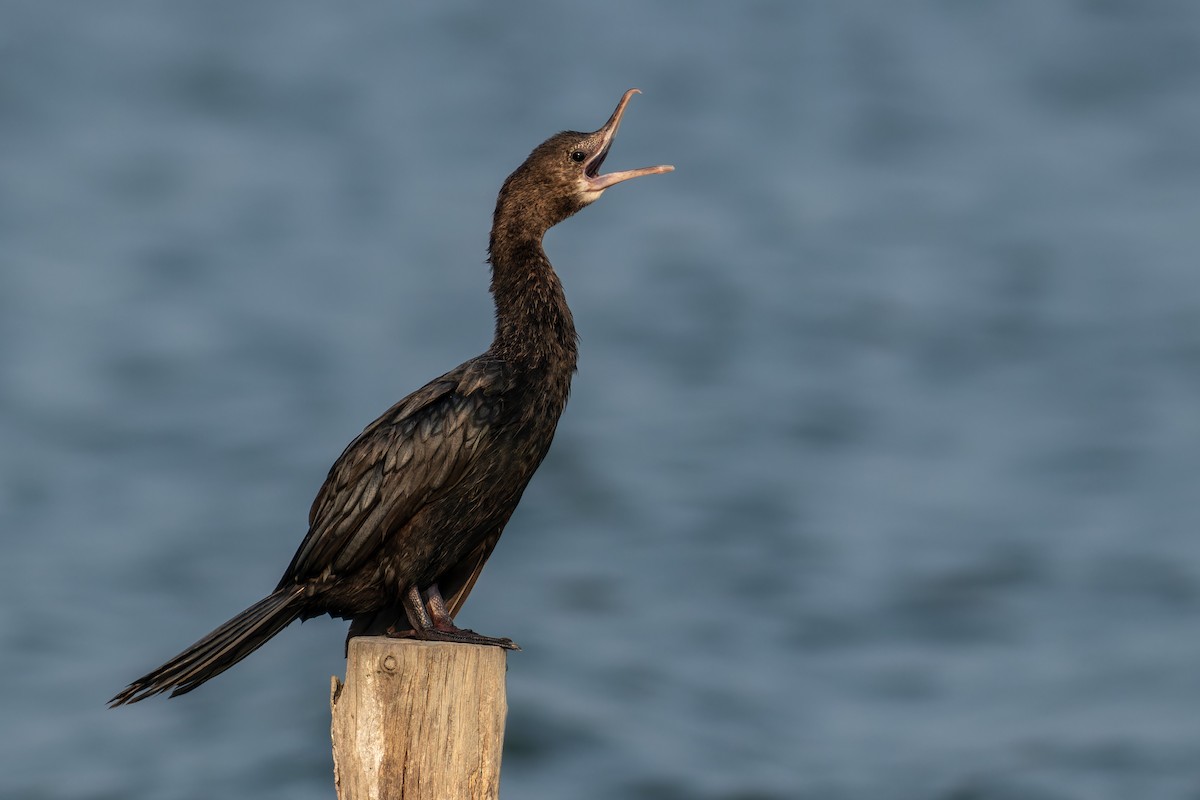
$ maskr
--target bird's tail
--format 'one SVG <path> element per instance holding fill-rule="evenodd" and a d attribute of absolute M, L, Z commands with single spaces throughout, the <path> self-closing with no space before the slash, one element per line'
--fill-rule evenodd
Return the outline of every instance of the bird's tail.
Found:
<path fill-rule="evenodd" d="M 189 692 L 244 659 L 300 616 L 304 606 L 304 587 L 292 585 L 280 588 L 225 623 L 159 668 L 136 680 L 108 702 L 110 707 L 136 702 L 169 690 L 172 697 Z"/>

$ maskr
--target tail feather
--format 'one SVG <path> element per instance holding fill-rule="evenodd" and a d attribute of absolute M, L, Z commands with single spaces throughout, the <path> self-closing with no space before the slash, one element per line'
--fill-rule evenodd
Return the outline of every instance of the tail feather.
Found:
<path fill-rule="evenodd" d="M 304 588 L 297 586 L 287 586 L 280 589 L 246 609 L 158 668 L 133 682 L 109 701 L 110 707 L 136 702 L 170 690 L 172 697 L 189 692 L 244 659 L 300 616 L 303 610 Z"/>

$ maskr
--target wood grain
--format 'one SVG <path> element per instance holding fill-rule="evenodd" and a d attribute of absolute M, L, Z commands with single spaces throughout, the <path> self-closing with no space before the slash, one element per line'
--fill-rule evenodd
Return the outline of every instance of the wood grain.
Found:
<path fill-rule="evenodd" d="M 338 800 L 481 800 L 497 798 L 507 704 L 505 687 L 506 651 L 495 647 L 358 636 L 350 641 L 345 685 L 333 677 L 331 696 L 333 755 Z"/>

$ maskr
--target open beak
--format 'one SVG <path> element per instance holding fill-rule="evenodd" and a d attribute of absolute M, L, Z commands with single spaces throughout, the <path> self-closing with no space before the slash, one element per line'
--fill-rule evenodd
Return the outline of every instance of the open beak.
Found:
<path fill-rule="evenodd" d="M 660 165 L 599 175 L 599 169 L 605 158 L 614 139 L 627 106 L 633 95 L 641 93 L 639 89 L 633 88 L 624 94 L 607 123 L 595 133 L 600 137 L 600 147 L 587 163 L 584 172 L 589 191 L 599 192 L 615 184 L 634 178 L 649 175 L 665 173 L 673 171 L 675 167 L 668 165 Z"/>

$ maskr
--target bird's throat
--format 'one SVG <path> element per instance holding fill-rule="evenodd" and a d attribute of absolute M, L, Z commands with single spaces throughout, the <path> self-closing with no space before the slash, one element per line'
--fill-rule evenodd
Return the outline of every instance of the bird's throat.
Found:
<path fill-rule="evenodd" d="M 492 265 L 492 292 L 496 310 L 496 332 L 492 348 L 495 353 L 506 360 L 535 369 L 554 368 L 574 372 L 577 356 L 577 337 L 571 312 L 567 304 L 561 283 L 543 249 L 540 240 L 506 238 L 498 242 L 494 237 L 490 261 Z"/>

